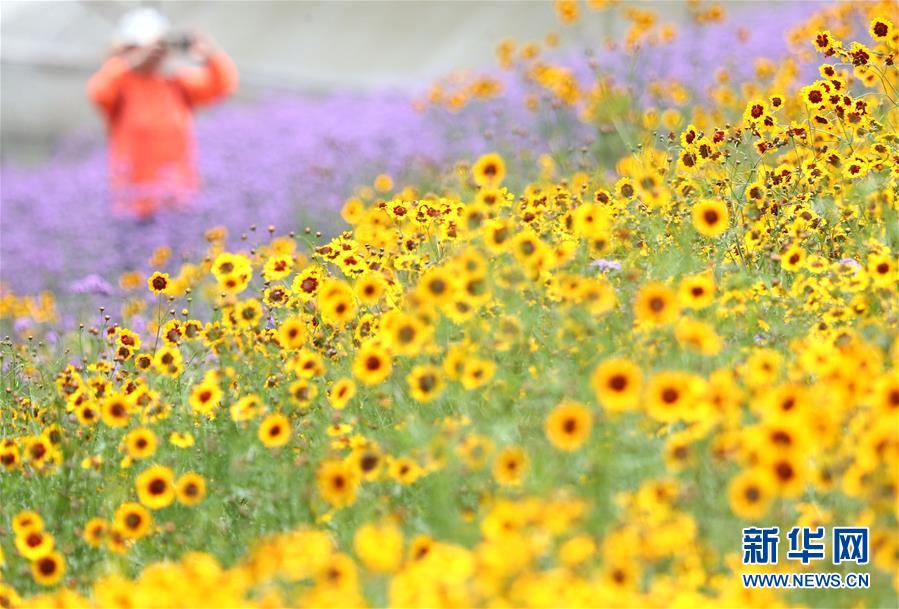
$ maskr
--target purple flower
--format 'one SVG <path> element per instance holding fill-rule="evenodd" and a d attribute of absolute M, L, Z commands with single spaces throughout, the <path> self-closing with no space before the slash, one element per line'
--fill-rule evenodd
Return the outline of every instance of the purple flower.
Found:
<path fill-rule="evenodd" d="M 13 326 L 16 333 L 20 335 L 30 328 L 32 323 L 29 318 L 19 317 L 14 320 Z"/>
<path fill-rule="evenodd" d="M 852 258 L 843 258 L 838 261 L 838 265 L 839 264 L 851 267 L 854 272 L 856 272 L 863 267 L 859 262 Z"/>
<path fill-rule="evenodd" d="M 591 266 L 597 267 L 601 272 L 618 271 L 622 269 L 621 263 L 618 261 L 606 259 L 598 259 L 591 262 Z"/>
<path fill-rule="evenodd" d="M 91 274 L 71 283 L 69 287 L 70 292 L 76 294 L 89 294 L 102 295 L 106 296 L 111 295 L 114 291 L 113 287 L 105 280 L 97 274 Z"/>

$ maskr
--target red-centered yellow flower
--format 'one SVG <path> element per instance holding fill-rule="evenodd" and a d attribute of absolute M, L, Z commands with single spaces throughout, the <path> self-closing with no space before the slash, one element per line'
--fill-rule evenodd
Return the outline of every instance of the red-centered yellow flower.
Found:
<path fill-rule="evenodd" d="M 344 507 L 355 502 L 360 479 L 358 472 L 342 460 L 330 459 L 321 463 L 316 474 L 319 492 L 323 499 L 335 507 Z"/>
<path fill-rule="evenodd" d="M 419 402 L 426 403 L 432 401 L 438 397 L 443 390 L 444 385 L 443 376 L 441 369 L 433 365 L 419 365 L 414 367 L 407 377 L 407 381 L 412 398 Z"/>
<path fill-rule="evenodd" d="M 870 21 L 869 32 L 872 38 L 877 41 L 883 41 L 888 40 L 895 31 L 893 24 L 889 19 L 881 16 L 876 16 Z"/>
<path fill-rule="evenodd" d="M 174 478 L 172 470 L 164 466 L 158 465 L 153 465 L 142 472 L 137 478 L 135 483 L 136 489 L 140 502 L 150 509 L 157 510 L 171 505 L 174 499 Z"/>
<path fill-rule="evenodd" d="M 17 549 L 20 555 L 29 560 L 33 561 L 51 552 L 54 547 L 54 539 L 52 535 L 45 531 L 31 530 L 16 536 L 15 543 Z"/>
<path fill-rule="evenodd" d="M 103 422 L 109 427 L 118 428 L 127 426 L 131 414 L 132 406 L 130 399 L 126 396 L 120 393 L 114 393 L 103 400 L 101 408 L 101 414 Z"/>
<path fill-rule="evenodd" d="M 127 452 L 130 457 L 134 459 L 145 459 L 151 457 L 155 453 L 157 446 L 157 439 L 155 433 L 147 428 L 142 427 L 130 431 L 126 436 L 124 441 Z"/>
<path fill-rule="evenodd" d="M 93 548 L 98 548 L 102 546 L 108 531 L 108 525 L 106 521 L 101 518 L 91 518 L 85 525 L 82 536 L 86 543 Z"/>
<path fill-rule="evenodd" d="M 384 381 L 390 376 L 392 368 L 392 360 L 386 351 L 381 347 L 373 342 L 368 342 L 359 349 L 354 359 L 353 366 L 353 370 L 354 376 L 366 385 L 376 385 Z"/>
<path fill-rule="evenodd" d="M 675 292 L 664 284 L 657 282 L 648 282 L 637 293 L 634 308 L 634 312 L 636 319 L 649 325 L 663 325 L 671 323 L 677 318 L 680 309 Z"/>
<path fill-rule="evenodd" d="M 32 563 L 32 572 L 35 582 L 44 586 L 51 586 L 57 584 L 62 578 L 66 570 L 64 558 L 59 552 L 51 552 L 40 557 Z"/>
<path fill-rule="evenodd" d="M 306 329 L 304 320 L 298 316 L 287 318 L 281 325 L 278 334 L 279 342 L 283 348 L 291 350 L 302 348 L 306 339 Z"/>
<path fill-rule="evenodd" d="M 472 174 L 474 181 L 478 186 L 487 187 L 496 187 L 500 185 L 504 178 L 506 173 L 505 163 L 500 155 L 495 152 L 481 156 L 476 162 L 472 168 Z"/>
<path fill-rule="evenodd" d="M 290 440 L 291 432 L 291 425 L 289 419 L 284 415 L 280 413 L 273 413 L 264 418 L 259 427 L 257 434 L 260 441 L 268 448 L 276 448 L 284 445 Z"/>
<path fill-rule="evenodd" d="M 13 519 L 12 524 L 13 531 L 16 536 L 21 536 L 30 531 L 40 531 L 44 530 L 44 522 L 41 516 L 36 512 L 30 510 L 26 510 L 18 513 Z"/>
<path fill-rule="evenodd" d="M 179 477 L 175 486 L 176 497 L 181 504 L 188 506 L 194 506 L 200 503 L 206 495 L 206 486 L 204 478 L 198 474 L 193 472 L 188 472 Z"/>
<path fill-rule="evenodd" d="M 726 203 L 718 199 L 703 199 L 694 204 L 692 211 L 692 219 L 694 228 L 702 235 L 708 237 L 717 237 L 726 232 L 729 226 L 729 214 Z"/>
<path fill-rule="evenodd" d="M 641 394 L 643 378 L 642 372 L 638 366 L 630 360 L 622 358 L 610 358 L 599 364 L 591 377 L 591 382 L 598 401 L 607 411 L 615 412 L 633 410 L 638 407 Z"/>
<path fill-rule="evenodd" d="M 500 485 L 507 486 L 519 486 L 528 469 L 529 463 L 527 455 L 522 448 L 515 446 L 511 446 L 502 450 L 497 456 L 494 462 L 493 469 L 493 475 L 495 479 Z"/>
<path fill-rule="evenodd" d="M 545 420 L 544 428 L 547 436 L 553 446 L 564 451 L 574 451 L 580 448 L 589 437 L 592 429 L 592 416 L 590 412 L 584 405 L 575 402 L 567 401 L 561 403 L 552 410 Z"/>
<path fill-rule="evenodd" d="M 147 534 L 152 523 L 152 517 L 148 510 L 138 503 L 130 502 L 121 505 L 115 512 L 115 530 L 121 533 L 121 535 L 127 539 L 134 539 L 142 537 Z"/>
<path fill-rule="evenodd" d="M 337 410 L 341 410 L 346 407 L 347 403 L 356 395 L 357 387 L 351 378 L 341 378 L 334 383 L 329 393 L 329 400 L 333 408 Z"/>
<path fill-rule="evenodd" d="M 217 383 L 211 381 L 204 381 L 199 384 L 194 386 L 189 396 L 188 401 L 193 412 L 199 415 L 208 416 L 212 415 L 221 402 L 223 393 Z"/>
<path fill-rule="evenodd" d="M 148 278 L 147 283 L 149 290 L 153 293 L 159 295 L 165 295 L 171 284 L 171 277 L 166 273 L 157 272 L 155 272 Z"/>

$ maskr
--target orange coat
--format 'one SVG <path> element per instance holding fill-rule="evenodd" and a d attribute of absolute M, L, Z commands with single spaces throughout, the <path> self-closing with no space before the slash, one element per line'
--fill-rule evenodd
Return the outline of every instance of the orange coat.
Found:
<path fill-rule="evenodd" d="M 88 95 L 103 113 L 108 127 L 110 180 L 114 211 L 144 219 L 151 216 L 160 208 L 181 205 L 197 189 L 199 182 L 196 166 L 192 114 L 195 107 L 212 102 L 234 91 L 237 85 L 237 71 L 230 59 L 222 51 L 211 55 L 204 67 L 183 69 L 171 75 L 157 74 L 142 74 L 132 70 L 123 58 L 111 57 L 90 79 L 87 86 Z"/>

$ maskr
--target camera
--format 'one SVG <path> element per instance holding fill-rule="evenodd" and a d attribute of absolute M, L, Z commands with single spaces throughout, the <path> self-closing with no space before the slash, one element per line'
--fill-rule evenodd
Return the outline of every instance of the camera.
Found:
<path fill-rule="evenodd" d="M 167 37 L 166 42 L 169 47 L 174 50 L 184 52 L 188 51 L 194 42 L 194 38 L 192 34 L 188 33 L 177 33 Z"/>

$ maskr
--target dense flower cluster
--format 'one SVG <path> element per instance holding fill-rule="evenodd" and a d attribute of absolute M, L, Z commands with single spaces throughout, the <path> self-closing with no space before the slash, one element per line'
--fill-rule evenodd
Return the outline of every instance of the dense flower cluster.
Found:
<path fill-rule="evenodd" d="M 274 607 L 671 606 L 894 605 L 899 587 L 899 435 L 899 75 L 894 64 L 899 38 L 883 4 L 851 8 L 870 25 L 865 42 L 844 42 L 830 13 L 807 34 L 822 61 L 817 79 L 797 83 L 797 70 L 776 70 L 733 94 L 670 110 L 604 108 L 618 94 L 605 87 L 568 87 L 563 65 L 533 72 L 555 102 L 574 105 L 591 126 L 617 125 L 626 142 L 611 171 L 598 164 L 611 149 L 600 136 L 592 148 L 541 157 L 490 152 L 446 170 L 437 180 L 397 188 L 386 175 L 347 199 L 339 213 L 349 227 L 332 238 L 254 230 L 235 248 L 220 229 L 207 232 L 204 252 L 176 266 L 160 254 L 156 271 L 120 279 L 149 300 L 60 336 L 3 341 L 0 471 L 0 552 L 0 606 Z M 738 531 L 750 523 L 790 526 L 855 525 L 871 530 L 870 590 L 778 591 L 743 588 Z M 562 20 L 576 21 L 580 4 L 559 2 Z M 48 308 L 33 300 L 13 303 L 27 315 Z M 523 180 L 526 162 L 537 165 L 538 180 Z M 781 572 L 813 569 L 795 562 L 777 565 Z M 717 20 L 711 8 L 696 17 Z"/>

